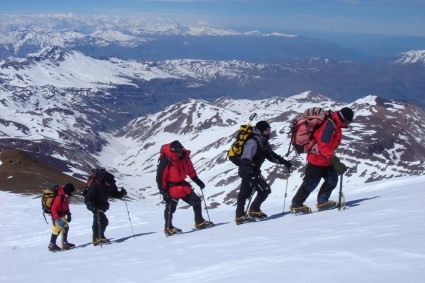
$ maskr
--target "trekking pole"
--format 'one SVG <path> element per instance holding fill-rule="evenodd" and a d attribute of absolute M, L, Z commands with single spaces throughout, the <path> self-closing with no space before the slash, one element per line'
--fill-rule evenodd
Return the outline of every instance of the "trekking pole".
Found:
<path fill-rule="evenodd" d="M 341 202 L 343 198 L 344 200 L 344 210 L 345 208 L 345 199 L 342 192 L 342 185 L 343 179 L 343 175 L 342 173 L 340 180 L 340 189 L 339 194 L 338 209 L 340 212 L 341 208 Z"/>
<path fill-rule="evenodd" d="M 98 236 L 97 240 L 99 240 L 100 247 L 102 248 L 101 232 L 100 214 L 100 210 L 98 208 L 97 212 L 98 232 Z"/>
<path fill-rule="evenodd" d="M 256 190 L 253 188 L 252 187 L 252 192 L 250 197 L 249 200 L 246 211 L 245 210 L 245 215 L 248 215 L 248 211 L 251 203 L 251 201 Z"/>
<path fill-rule="evenodd" d="M 135 238 L 133 227 L 131 219 L 128 208 L 127 203 L 125 199 L 126 198 L 123 198 L 125 203 L 128 215 L 128 217 L 131 227 L 133 238 Z"/>
<path fill-rule="evenodd" d="M 201 190 L 202 196 L 205 206 L 205 210 L 206 210 L 209 222 L 211 222 L 207 206 L 205 199 L 205 198 L 202 188 Z"/>
<path fill-rule="evenodd" d="M 64 227 L 61 231 L 61 250 L 62 250 L 66 249 L 64 247 L 64 235 L 65 231 Z"/>
<path fill-rule="evenodd" d="M 283 208 L 282 215 L 284 215 L 284 212 L 286 204 L 287 192 L 289 179 L 290 177 L 290 172 L 288 172 L 288 176 L 286 180 L 285 192 L 284 199 L 284 203 Z"/>
<path fill-rule="evenodd" d="M 292 143 L 293 139 L 293 135 L 294 135 L 293 131 L 291 129 L 291 134 L 290 141 L 289 145 L 288 150 L 285 156 L 288 157 L 289 157 L 291 150 Z"/>
<path fill-rule="evenodd" d="M 290 134 L 291 134 L 290 136 L 290 140 L 289 144 L 288 151 L 285 156 L 288 157 L 289 157 L 291 150 L 292 144 L 294 137 L 294 133 L 296 124 L 296 120 L 295 120 L 291 122 L 290 131 L 291 129 Z"/>

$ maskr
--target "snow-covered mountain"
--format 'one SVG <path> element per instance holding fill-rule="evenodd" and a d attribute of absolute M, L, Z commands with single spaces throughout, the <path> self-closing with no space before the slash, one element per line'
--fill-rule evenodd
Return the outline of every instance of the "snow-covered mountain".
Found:
<path fill-rule="evenodd" d="M 139 17 L 115 17 L 95 15 L 91 16 L 85 16 L 54 14 L 34 14 L 32 15 L 0 15 L 2 23 L 0 27 L 0 59 L 10 56 L 25 56 L 30 53 L 37 51 L 47 46 L 57 46 L 63 48 L 75 48 L 89 53 L 94 56 L 118 56 L 129 59 L 142 59 L 149 60 L 187 58 L 179 56 L 187 52 L 193 52 L 200 47 L 204 50 L 205 55 L 198 57 L 205 60 L 209 56 L 219 55 L 216 59 L 224 55 L 221 59 L 228 59 L 229 54 L 234 54 L 233 48 L 239 48 L 241 53 L 254 55 L 250 47 L 242 42 L 252 42 L 259 41 L 270 42 L 277 41 L 281 43 L 290 42 L 299 36 L 289 34 L 285 34 L 277 32 L 265 33 L 258 31 L 238 31 L 226 28 L 210 26 L 204 24 L 188 25 L 167 22 L 149 21 Z M 223 39 L 232 41 L 231 46 L 224 48 L 218 53 L 208 46 L 211 45 L 215 46 Z M 247 52 L 242 50 L 251 50 Z"/>
<path fill-rule="evenodd" d="M 398 63 L 405 64 L 411 64 L 416 63 L 425 64 L 425 50 L 413 50 L 406 52 L 402 53 L 399 59 L 395 61 Z"/>
<path fill-rule="evenodd" d="M 260 116 L 276 124 L 277 137 L 275 144 L 282 155 L 287 147 L 287 122 L 309 105 L 320 105 L 334 109 L 346 105 L 337 100 L 308 93 L 293 97 L 285 97 L 291 85 L 297 85 L 295 77 L 323 76 L 330 71 L 337 73 L 339 63 L 352 73 L 357 63 L 316 59 L 306 62 L 302 60 L 286 64 L 257 64 L 243 61 L 171 60 L 154 62 L 108 58 L 93 58 L 73 49 L 65 50 L 54 46 L 24 58 L 10 59 L 0 65 L 0 122 L 1 148 L 19 148 L 57 158 L 68 165 L 70 171 L 81 176 L 97 163 L 96 155 L 110 139 L 105 133 L 110 133 L 118 130 L 118 143 L 124 143 L 124 148 L 131 144 L 124 157 L 114 156 L 114 164 L 107 160 L 101 163 L 115 166 L 130 175 L 132 170 L 145 175 L 145 167 L 154 168 L 157 152 L 161 144 L 178 137 L 188 142 L 187 146 L 193 149 L 194 158 L 209 160 L 199 169 L 209 173 L 208 179 L 218 186 L 224 186 L 217 200 L 232 203 L 237 185 L 236 169 L 226 164 L 227 173 L 222 174 L 210 169 L 224 163 L 224 155 L 239 124 L 244 123 L 251 112 L 259 112 Z M 423 110 L 412 104 L 382 99 L 375 96 L 367 96 L 351 103 L 360 114 L 355 128 L 350 129 L 349 139 L 342 154 L 346 155 L 354 169 L 351 174 L 360 174 L 362 182 L 402 175 L 419 174 L 423 168 L 423 126 L 415 121 L 423 118 Z M 282 170 L 270 167 L 271 181 L 282 175 Z M 154 183 L 142 185 L 147 191 L 154 192 Z M 279 94 L 278 98 L 269 98 L 267 91 Z M 253 100 L 242 100 L 237 97 L 257 97 Z M 357 144 L 355 153 L 350 151 L 351 144 Z M 303 162 L 301 158 L 296 164 L 300 167 Z M 279 89 L 275 91 L 273 85 L 278 83 Z M 120 149 L 107 148 L 116 153 Z"/>
<path fill-rule="evenodd" d="M 136 86 L 135 80 L 149 81 L 155 79 L 198 79 L 204 81 L 209 81 L 218 77 L 228 79 L 238 79 L 242 82 L 250 78 L 250 74 L 258 72 L 268 66 L 261 64 L 257 64 L 234 60 L 230 61 L 216 61 L 185 59 L 156 62 L 125 60 L 117 58 L 94 58 L 72 49 L 65 50 L 57 47 L 48 47 L 39 52 L 23 58 L 10 58 L 0 66 L 0 78 L 4 84 L 13 87 L 40 87 L 48 85 L 58 88 L 103 89 L 115 88 L 120 85 Z"/>
<path fill-rule="evenodd" d="M 240 125 L 247 122 L 249 116 L 255 112 L 259 117 L 257 121 L 264 119 L 271 123 L 274 135 L 270 142 L 278 154 L 283 155 L 287 153 L 289 142 L 289 121 L 309 107 L 320 105 L 328 109 L 337 110 L 345 106 L 352 107 L 355 112 L 355 119 L 350 128 L 344 131 L 344 139 L 337 154 L 350 168 L 345 177 L 349 184 L 357 184 L 407 175 L 422 175 L 425 170 L 425 127 L 415 121 L 425 118 L 425 111 L 409 103 L 386 100 L 373 96 L 369 96 L 346 105 L 311 92 L 307 92 L 287 98 L 275 98 L 254 101 L 246 100 L 221 99 L 214 102 L 208 102 L 204 100 L 190 100 L 171 106 L 160 112 L 138 118 L 132 121 L 115 135 L 101 153 L 100 162 L 106 164 L 120 173 L 128 186 L 138 184 L 133 188 L 133 193 L 149 198 L 158 194 L 155 181 L 158 153 L 162 144 L 178 139 L 185 146 L 192 151 L 192 158 L 199 175 L 206 183 L 209 189 L 205 192 L 209 203 L 213 208 L 225 204 L 235 204 L 235 197 L 240 184 L 237 169 L 231 162 L 226 160 L 226 154 Z M 277 198 L 282 196 L 287 176 L 284 169 L 271 163 L 265 163 L 263 173 L 275 189 L 271 196 Z M 288 158 L 294 163 L 295 169 L 289 181 L 289 188 L 292 192 L 301 184 L 305 163 L 305 156 L 297 156 L 293 152 Z"/>
<path fill-rule="evenodd" d="M 95 46 L 104 46 L 115 44 L 126 46 L 135 46 L 146 41 L 154 40 L 156 36 L 193 36 L 197 37 L 206 36 L 232 36 L 279 37 L 294 38 L 298 35 L 278 33 L 280 32 L 265 33 L 258 31 L 249 31 L 243 32 L 221 27 L 217 27 L 199 24 L 195 26 L 190 26 L 174 23 L 167 23 L 149 22 L 139 18 L 133 18 L 130 23 L 129 17 L 115 17 L 111 23 L 111 17 L 89 16 L 75 16 L 66 23 L 62 22 L 58 23 L 54 17 L 42 19 L 48 22 L 42 22 L 38 15 L 33 15 L 24 19 L 22 15 L 1 15 L 3 20 L 2 32 L 5 33 L 0 39 L 0 44 L 11 44 L 15 53 L 17 53 L 26 46 L 44 46 L 53 45 L 65 48 L 80 45 L 85 42 Z M 18 18 L 22 19 L 16 24 Z M 57 14 L 58 18 L 62 15 Z"/>
<path fill-rule="evenodd" d="M 22 58 L 10 57 L 0 62 L 0 77 L 1 87 L 11 93 L 23 88 L 27 91 L 46 86 L 58 88 L 63 92 L 68 91 L 91 93 L 102 92 L 114 101 L 114 106 L 121 105 L 123 100 L 131 100 L 134 109 L 119 111 L 129 111 L 133 118 L 145 113 L 137 110 L 148 107 L 151 111 L 158 111 L 172 103 L 176 103 L 188 98 L 205 98 L 211 101 L 223 96 L 254 99 L 278 96 L 288 96 L 308 90 L 319 91 L 336 100 L 351 101 L 371 94 L 383 97 L 409 100 L 420 105 L 425 105 L 423 78 L 425 64 L 404 64 L 391 62 L 371 65 L 349 60 L 338 60 L 320 57 L 295 57 L 282 61 L 270 63 L 258 63 L 242 60 L 222 60 L 180 59 L 155 61 L 126 59 L 115 57 L 93 57 L 74 49 L 65 49 L 50 46 Z"/>
<path fill-rule="evenodd" d="M 39 198 L 0 192 L 2 203 L 0 207 L 0 253 L 3 259 L 0 281 L 9 283 L 42 282 L 46 277 L 59 278 L 64 282 L 257 282 L 320 282 L 335 280 L 347 283 L 370 282 L 398 283 L 402 282 L 423 283 L 425 264 L 425 224 L 423 220 L 425 196 L 423 188 L 424 176 L 399 178 L 361 185 L 345 184 L 344 192 L 348 209 L 320 212 L 305 216 L 282 215 L 283 199 L 267 200 L 264 205 L 264 211 L 270 215 L 272 220 L 236 226 L 233 221 L 234 207 L 223 207 L 209 211 L 210 219 L 218 225 L 205 231 L 193 231 L 193 210 L 178 209 L 174 216 L 173 224 L 185 231 L 182 235 L 166 238 L 163 234 L 163 205 L 157 206 L 143 200 L 113 202 L 107 214 L 110 222 L 105 235 L 113 241 L 112 245 L 92 247 L 91 243 L 92 223 L 92 214 L 82 205 L 71 204 L 72 217 L 68 240 L 78 246 L 74 250 L 52 253 L 47 250 L 51 232 L 50 225 L 46 224 L 41 214 Z M 311 196 L 306 203 L 314 208 L 315 199 Z M 284 212 L 288 212 L 288 201 Z M 290 191 L 288 198 L 293 197 Z"/>

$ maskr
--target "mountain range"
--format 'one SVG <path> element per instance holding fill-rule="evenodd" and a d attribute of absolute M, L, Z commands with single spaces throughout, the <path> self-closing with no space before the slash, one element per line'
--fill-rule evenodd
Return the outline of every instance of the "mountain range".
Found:
<path fill-rule="evenodd" d="M 70 72 L 77 78 L 64 78 L 74 88 L 81 88 L 75 81 L 88 73 L 94 83 L 110 83 L 114 98 L 119 92 L 134 102 L 134 97 L 142 92 L 144 96 L 155 97 L 146 103 L 156 112 L 173 103 L 189 98 L 203 98 L 211 101 L 223 96 L 252 99 L 269 98 L 277 95 L 285 97 L 308 90 L 318 92 L 336 100 L 349 102 L 368 95 L 374 95 L 389 99 L 406 99 L 420 105 L 425 105 L 424 97 L 425 46 L 420 40 L 415 44 L 406 39 L 407 47 L 391 55 L 371 55 L 321 39 L 283 32 L 241 31 L 199 24 L 190 26 L 163 22 L 152 22 L 136 17 L 83 16 L 56 14 L 36 15 L 1 15 L 4 23 L 0 28 L 0 64 L 3 70 L 10 65 L 28 64 L 28 70 L 36 62 L 38 68 L 46 68 L 43 63 L 60 66 L 60 68 L 49 67 L 49 72 L 60 74 Z M 105 67 L 113 74 L 92 75 L 96 68 L 111 63 L 116 66 Z M 140 72 L 147 72 L 146 67 L 166 72 L 165 77 L 155 73 L 149 78 Z M 129 77 L 127 81 L 105 81 L 111 76 L 125 78 L 127 72 Z M 38 77 L 43 81 L 47 74 L 39 73 Z M 69 68 L 71 59 L 74 72 Z M 114 73 L 118 64 L 121 68 Z"/>
<path fill-rule="evenodd" d="M 225 158 L 225 152 L 229 147 L 240 124 L 245 123 L 252 112 L 273 123 L 274 136 L 272 143 L 280 154 L 284 154 L 289 145 L 288 127 L 291 120 L 310 106 L 320 106 L 334 110 L 344 106 L 354 107 L 356 118 L 353 127 L 348 130 L 340 154 L 350 167 L 345 182 L 368 182 L 396 176 L 419 175 L 424 172 L 424 128 L 420 122 L 424 119 L 425 53 L 420 50 L 406 51 L 398 56 L 356 60 L 352 52 L 347 57 L 327 43 L 287 34 L 250 32 L 241 33 L 220 29 L 156 25 L 142 29 L 129 26 L 104 30 L 92 27 L 78 30 L 59 31 L 8 26 L 9 37 L 2 37 L 0 63 L 0 149 L 19 149 L 29 152 L 30 156 L 83 181 L 92 167 L 107 166 L 122 179 L 123 184 L 131 189 L 133 197 L 157 198 L 154 177 L 158 150 L 162 144 L 179 138 L 192 151 L 193 159 L 206 181 L 217 189 L 216 193 L 208 192 L 207 196 L 212 206 L 233 203 L 238 186 L 236 170 Z M 290 189 L 295 190 L 302 177 L 304 157 L 289 155 L 296 168 L 291 176 Z M 282 182 L 287 176 L 283 169 L 268 164 L 265 170 L 270 182 L 283 186 Z M 137 48 L 158 54 L 152 57 L 132 54 L 130 49 L 140 54 Z M 171 41 L 181 44 L 182 49 L 177 48 Z M 99 57 L 99 52 L 104 52 L 107 57 Z M 238 43 L 242 48 L 232 48 Z M 210 49 L 200 48 L 206 44 Z M 118 55 L 111 56 L 116 50 Z"/>
<path fill-rule="evenodd" d="M 307 57 L 291 58 L 282 63 L 258 63 L 236 60 L 224 60 L 220 61 L 191 59 L 181 59 L 158 61 L 127 60 L 116 57 L 92 57 L 74 49 L 64 49 L 57 47 L 47 47 L 40 51 L 22 58 L 9 58 L 1 63 L 0 81 L 3 88 L 11 92 L 30 86 L 34 88 L 52 87 L 61 91 L 102 92 L 111 99 L 138 101 L 143 100 L 142 105 L 147 106 L 152 111 L 158 111 L 171 104 L 189 98 L 199 98 L 214 100 L 223 96 L 252 99 L 267 98 L 278 95 L 285 97 L 308 90 L 326 94 L 328 97 L 341 101 L 351 101 L 367 95 L 374 95 L 389 99 L 405 99 L 424 106 L 425 100 L 422 94 L 425 89 L 425 81 L 422 76 L 425 70 L 424 52 L 406 52 L 399 57 L 373 64 L 346 60 Z M 137 116 L 146 112 L 135 110 Z M 121 104 L 118 100 L 114 104 Z"/>
<path fill-rule="evenodd" d="M 0 144 L 2 149 L 17 148 L 36 153 L 46 162 L 73 176 L 84 180 L 92 167 L 105 166 L 116 174 L 122 185 L 128 188 L 133 197 L 158 200 L 155 178 L 158 153 L 162 144 L 178 139 L 192 152 L 192 158 L 200 176 L 212 189 L 205 192 L 211 207 L 234 203 L 239 184 L 236 167 L 226 159 L 226 154 L 240 125 L 247 122 L 248 116 L 254 112 L 271 123 L 274 135 L 270 142 L 279 154 L 284 155 L 289 147 L 289 122 L 309 107 L 316 106 L 337 110 L 345 106 L 352 107 L 355 112 L 355 121 L 345 133 L 345 137 L 338 154 L 350 168 L 345 179 L 351 184 L 369 182 L 399 176 L 424 174 L 425 144 L 423 139 L 425 128 L 419 121 L 425 118 L 425 111 L 411 102 L 388 100 L 375 96 L 367 96 L 349 103 L 340 102 L 311 91 L 288 97 L 276 97 L 259 100 L 237 99 L 224 97 L 211 101 L 200 99 L 190 99 L 175 103 L 155 113 L 141 115 L 135 119 L 130 118 L 131 103 L 113 104 L 120 99 L 107 93 L 107 88 L 95 91 L 88 89 L 84 91 L 67 87 L 60 88 L 51 84 L 32 88 L 24 84 L 35 80 L 24 74 L 28 67 L 16 66 L 19 70 L 23 67 L 22 77 L 8 76 L 11 82 L 23 84 L 10 94 L 3 88 L 0 119 L 2 126 Z M 281 167 L 268 163 L 264 168 L 264 173 L 272 185 L 282 188 L 288 175 Z M 304 157 L 292 154 L 288 157 L 296 167 L 291 175 L 290 191 L 297 188 L 303 175 Z M 124 78 L 109 76 L 109 80 Z M 16 69 L 10 65 L 5 70 Z M 61 79 L 53 82 L 62 84 Z M 89 80 L 84 83 L 94 83 Z"/>

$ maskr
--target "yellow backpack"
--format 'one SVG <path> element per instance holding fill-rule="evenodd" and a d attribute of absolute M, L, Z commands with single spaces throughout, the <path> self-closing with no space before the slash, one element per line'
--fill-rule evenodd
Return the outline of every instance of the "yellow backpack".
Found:
<path fill-rule="evenodd" d="M 246 142 L 251 136 L 253 130 L 253 126 L 251 124 L 252 120 L 256 117 L 257 113 L 253 113 L 249 118 L 250 121 L 246 124 L 240 125 L 240 128 L 238 133 L 237 134 L 236 139 L 231 146 L 231 147 L 227 154 L 228 159 L 237 166 L 241 165 L 240 164 L 240 161 L 243 150 L 243 148 Z"/>
<path fill-rule="evenodd" d="M 59 187 L 59 185 L 55 185 L 51 187 L 43 190 L 43 194 L 41 200 L 42 207 L 43 213 L 51 215 L 51 207 L 53 203 L 54 199 L 57 195 Z"/>

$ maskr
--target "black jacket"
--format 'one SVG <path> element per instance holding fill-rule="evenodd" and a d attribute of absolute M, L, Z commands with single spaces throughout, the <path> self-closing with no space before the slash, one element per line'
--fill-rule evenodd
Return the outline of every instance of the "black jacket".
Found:
<path fill-rule="evenodd" d="M 101 210 L 105 212 L 109 209 L 109 204 L 108 199 L 109 197 L 118 198 L 122 198 L 123 196 L 122 192 L 119 192 L 114 180 L 110 186 L 106 186 L 104 180 L 104 176 L 99 176 L 90 184 L 84 201 L 87 207 L 87 209 L 93 212 L 96 212 L 96 210 Z"/>

